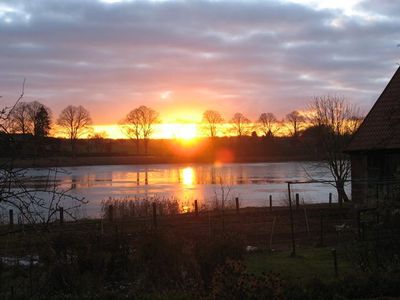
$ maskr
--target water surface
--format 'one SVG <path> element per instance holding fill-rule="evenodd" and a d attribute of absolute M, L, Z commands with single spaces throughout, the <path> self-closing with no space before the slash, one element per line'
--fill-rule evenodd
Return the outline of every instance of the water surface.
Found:
<path fill-rule="evenodd" d="M 239 197 L 241 206 L 266 206 L 269 195 L 272 195 L 274 205 L 284 204 L 287 197 L 287 181 L 307 181 L 311 179 L 328 180 L 332 179 L 327 170 L 309 162 L 282 162 L 278 163 L 239 163 L 214 165 L 216 164 L 175 164 L 87 166 L 63 168 L 55 180 L 59 188 L 70 189 L 70 193 L 78 197 L 83 197 L 89 201 L 84 210 L 84 216 L 97 218 L 100 214 L 101 201 L 110 197 L 115 198 L 174 197 L 178 199 L 183 206 L 190 207 L 196 198 L 200 204 L 212 204 L 216 198 L 220 199 L 223 197 L 232 202 L 235 197 Z M 327 202 L 329 193 L 333 193 L 335 202 L 336 198 L 335 188 L 326 184 L 315 183 L 311 184 L 293 185 L 293 193 L 300 193 L 300 200 L 308 203 Z M 27 174 L 32 184 L 39 185 L 47 180 L 48 171 L 44 169 L 30 169 Z"/>

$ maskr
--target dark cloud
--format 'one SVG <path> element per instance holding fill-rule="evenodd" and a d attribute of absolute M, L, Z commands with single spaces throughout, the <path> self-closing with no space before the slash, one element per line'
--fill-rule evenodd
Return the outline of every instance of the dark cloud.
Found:
<path fill-rule="evenodd" d="M 355 8 L 356 14 L 350 16 L 337 9 L 315 9 L 310 6 L 278 1 L 157 1 L 131 1 L 112 4 L 86 0 L 55 1 L 51 0 L 21 1 L 0 1 L 0 93 L 8 99 L 17 93 L 23 77 L 27 77 L 27 97 L 40 99 L 57 113 L 69 103 L 81 103 L 91 110 L 95 121 L 112 123 L 120 120 L 127 110 L 144 103 L 151 105 L 161 111 L 170 110 L 175 106 L 202 110 L 209 108 L 221 109 L 228 116 L 239 110 L 255 118 L 260 111 L 272 111 L 281 116 L 293 109 L 305 107 L 313 95 L 330 94 L 343 95 L 367 111 L 395 70 L 396 64 L 400 59 L 400 49 L 395 46 L 400 43 L 398 14 L 400 5 L 391 1 L 364 1 Z M 161 99 L 160 94 L 167 90 L 173 92 L 170 100 Z"/>

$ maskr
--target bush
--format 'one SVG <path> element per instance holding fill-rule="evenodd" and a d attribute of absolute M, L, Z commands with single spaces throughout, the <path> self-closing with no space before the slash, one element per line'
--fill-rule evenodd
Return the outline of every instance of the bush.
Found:
<path fill-rule="evenodd" d="M 201 276 L 206 288 L 210 286 L 214 273 L 217 267 L 224 265 L 228 259 L 233 260 L 242 260 L 244 253 L 244 242 L 240 237 L 228 234 L 224 234 L 220 235 L 217 235 L 211 238 L 197 242 L 196 247 L 196 259 L 200 267 Z"/>
<path fill-rule="evenodd" d="M 267 300 L 270 299 L 283 299 L 283 295 L 281 281 L 278 276 L 273 274 L 257 276 L 245 273 L 245 267 L 241 261 L 228 260 L 225 264 L 217 268 L 214 274 L 210 296 L 211 299 L 236 299 L 241 300 L 250 299 L 254 300 L 263 299 Z"/>

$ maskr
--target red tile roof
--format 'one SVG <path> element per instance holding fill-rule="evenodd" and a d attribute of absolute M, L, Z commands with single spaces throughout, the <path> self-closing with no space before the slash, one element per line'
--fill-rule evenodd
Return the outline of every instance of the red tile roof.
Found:
<path fill-rule="evenodd" d="M 398 68 L 394 75 L 366 117 L 345 151 L 351 152 L 353 151 L 374 150 L 387 150 L 400 149 L 400 68 Z"/>

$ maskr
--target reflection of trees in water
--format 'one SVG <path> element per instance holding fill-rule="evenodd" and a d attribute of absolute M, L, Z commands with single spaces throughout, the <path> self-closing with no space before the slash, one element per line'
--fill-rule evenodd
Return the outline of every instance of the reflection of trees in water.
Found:
<path fill-rule="evenodd" d="M 71 189 L 73 190 L 77 188 L 78 177 L 76 175 L 72 175 L 74 176 L 71 176 Z"/>
<path fill-rule="evenodd" d="M 141 173 L 144 173 L 144 183 L 145 185 L 149 185 L 149 174 L 147 166 L 144 171 L 145 172 L 136 171 L 136 185 L 139 186 L 140 186 L 141 180 L 140 181 L 141 175 Z"/>
<path fill-rule="evenodd" d="M 238 168 L 238 170 L 235 183 L 238 184 L 244 184 L 245 182 L 245 180 L 243 176 L 243 166 L 239 165 Z M 230 174 L 232 175 L 232 173 Z M 232 176 L 231 177 L 232 180 Z"/>
<path fill-rule="evenodd" d="M 215 166 L 211 166 L 211 184 L 216 184 L 216 170 Z"/>
<path fill-rule="evenodd" d="M 180 168 L 178 168 L 175 170 L 177 175 L 177 180 L 180 185 L 181 181 L 181 177 Z"/>

